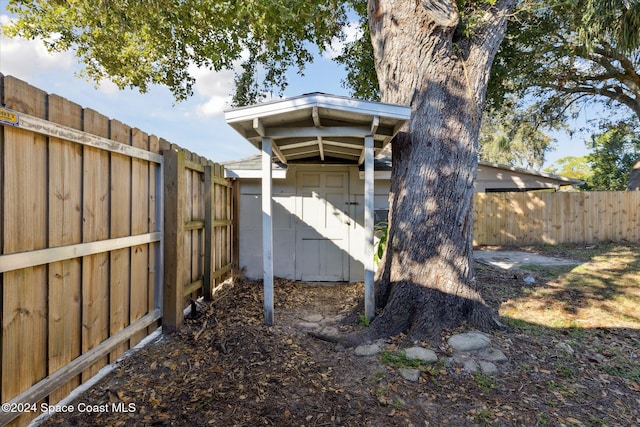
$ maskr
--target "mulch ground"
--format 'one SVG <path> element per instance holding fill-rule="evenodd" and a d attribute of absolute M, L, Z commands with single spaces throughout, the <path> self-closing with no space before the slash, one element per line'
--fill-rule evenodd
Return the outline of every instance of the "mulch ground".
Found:
<path fill-rule="evenodd" d="M 640 387 L 632 367 L 640 366 L 640 329 L 575 330 L 540 327 L 514 327 L 492 334 L 493 345 L 503 350 L 509 360 L 500 373 L 492 377 L 467 374 L 442 363 L 424 369 L 418 382 L 405 381 L 393 366 L 380 357 L 358 357 L 350 350 L 311 338 L 299 324 L 309 314 L 322 314 L 325 319 L 349 313 L 363 298 L 362 285 L 308 285 L 278 280 L 275 290 L 275 325 L 269 328 L 263 324 L 261 283 L 239 280 L 218 292 L 212 303 L 200 305 L 198 318 L 187 320 L 183 328 L 172 336 L 165 336 L 121 361 L 113 372 L 73 403 L 105 408 L 114 403 L 134 410 L 130 412 L 108 412 L 55 414 L 42 425 L 141 426 L 441 426 L 497 425 L 501 426 L 572 425 L 640 426 Z M 510 273 L 478 265 L 477 277 L 488 303 L 497 309 L 502 302 L 518 297 L 521 279 Z M 442 345 L 434 350 L 442 357 L 447 356 L 446 338 L 455 331 L 447 331 L 442 338 Z M 361 327 L 356 321 L 334 325 L 344 332 Z M 395 337 L 384 342 L 388 350 L 394 350 L 403 337 Z M 566 350 L 569 344 L 573 354 Z"/>

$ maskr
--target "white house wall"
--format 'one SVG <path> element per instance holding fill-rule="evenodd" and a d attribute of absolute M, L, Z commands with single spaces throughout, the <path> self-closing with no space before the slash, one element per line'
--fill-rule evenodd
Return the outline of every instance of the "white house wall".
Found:
<path fill-rule="evenodd" d="M 349 216 L 348 281 L 362 281 L 364 277 L 364 181 L 359 178 L 359 172 L 357 166 L 305 165 L 290 165 L 286 179 L 274 179 L 273 184 L 273 242 L 274 276 L 295 280 L 296 276 L 296 258 L 305 255 L 296 253 L 296 222 L 300 221 L 299 214 L 300 204 L 296 202 L 296 177 L 299 172 L 323 172 L 348 171 L 348 206 L 346 203 L 343 212 Z M 259 179 L 241 179 L 240 184 L 239 216 L 240 242 L 239 252 L 240 256 L 239 264 L 245 276 L 251 279 L 260 279 L 262 275 L 262 232 L 261 209 L 261 184 Z M 375 180 L 375 209 L 388 209 L 389 180 Z"/>
<path fill-rule="evenodd" d="M 566 183 L 539 175 L 516 171 L 485 165 L 479 165 L 477 178 L 475 184 L 475 192 L 484 192 L 488 189 L 493 190 L 535 189 L 542 189 L 546 188 L 551 189 L 557 188 L 560 185 L 567 185 L 571 183 Z"/>

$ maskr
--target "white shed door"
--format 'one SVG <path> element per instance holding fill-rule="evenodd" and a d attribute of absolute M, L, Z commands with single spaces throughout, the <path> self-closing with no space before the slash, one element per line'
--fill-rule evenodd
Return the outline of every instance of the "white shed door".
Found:
<path fill-rule="evenodd" d="M 296 279 L 304 281 L 346 281 L 349 276 L 349 239 L 350 219 L 346 213 L 348 206 L 348 172 L 300 172 L 297 177 L 297 198 L 296 253 Z"/>

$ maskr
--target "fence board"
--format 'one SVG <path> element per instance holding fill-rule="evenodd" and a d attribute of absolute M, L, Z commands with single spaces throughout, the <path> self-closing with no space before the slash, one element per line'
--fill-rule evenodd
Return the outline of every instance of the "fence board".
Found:
<path fill-rule="evenodd" d="M 81 382 L 85 382 L 103 366 L 157 327 L 162 308 L 164 329 L 169 332 L 180 326 L 185 303 L 184 289 L 193 289 L 192 297 L 202 293 L 205 254 L 211 254 L 212 265 L 207 266 L 209 288 L 230 274 L 235 224 L 231 182 L 224 179 L 223 167 L 114 120 L 55 95 L 49 95 L 17 79 L 0 75 L 0 97 L 3 107 L 16 111 L 20 119 L 16 126 L 2 126 L 0 133 L 0 315 L 2 330 L 0 337 L 0 397 L 3 403 L 24 397 L 32 403 L 46 398 L 53 405 Z M 20 415 L 0 414 L 0 424 L 26 425 L 35 414 Z M 223 206 L 213 206 L 205 212 L 205 196 L 208 192 Z M 208 183 L 204 183 L 204 171 L 208 168 L 214 171 Z M 163 168 L 167 158 L 160 154 L 161 148 L 168 151 L 169 168 Z M 185 230 L 187 221 L 203 226 Z M 169 236 L 169 245 L 163 241 L 163 236 Z M 163 188 L 170 204 L 164 202 Z"/>
<path fill-rule="evenodd" d="M 82 295 L 83 303 L 82 316 L 82 350 L 83 354 L 98 345 L 109 337 L 109 273 L 110 257 L 108 252 L 83 257 L 82 263 Z M 93 147 L 84 147 L 83 188 L 83 242 L 90 242 L 109 239 L 110 210 L 110 169 L 109 152 Z M 109 121 L 107 117 L 91 109 L 85 109 L 83 117 L 85 131 L 104 138 L 109 137 Z M 108 358 L 104 357 L 82 373 L 82 382 L 89 379 L 108 363 Z"/>
<path fill-rule="evenodd" d="M 185 212 L 184 187 L 185 183 L 184 164 L 185 158 L 183 152 L 170 148 L 164 151 L 165 163 L 164 201 L 165 205 L 164 218 L 164 255 L 163 324 L 163 332 L 173 332 L 183 323 L 183 288 L 184 284 L 183 265 L 186 261 L 184 257 L 184 234 Z"/>
<path fill-rule="evenodd" d="M 81 205 L 82 201 L 82 146 L 57 138 L 50 138 L 48 147 L 49 153 L 49 225 L 49 247 L 54 247 L 81 243 L 82 231 Z M 49 264 L 48 272 L 49 280 L 48 318 L 49 334 L 48 352 L 49 374 L 62 368 L 81 354 L 81 260 L 77 258 Z M 82 128 L 82 107 L 56 95 L 50 95 L 49 100 L 49 120 L 56 123 L 78 129 Z M 78 376 L 62 386 L 50 396 L 50 403 L 56 403 L 81 383 Z"/>
<path fill-rule="evenodd" d="M 132 323 L 146 314 L 148 309 L 149 284 L 148 279 L 149 245 L 139 245 L 131 248 L 131 259 L 130 322 Z M 132 193 L 137 199 L 132 205 L 131 220 L 131 233 L 135 235 L 148 232 L 149 208 L 149 162 L 138 159 L 132 159 Z M 148 150 L 148 135 L 138 129 L 132 129 L 132 146 Z M 132 337 L 130 344 L 133 348 L 146 335 L 146 331 L 142 331 Z"/>
<path fill-rule="evenodd" d="M 3 274 L 2 303 L 2 401 L 9 400 L 47 375 L 47 266 L 36 266 Z M 3 207 L 5 211 L 3 218 L 3 254 L 7 254 L 44 248 L 47 243 L 47 142 L 45 137 L 4 125 L 4 158 Z M 4 103 L 7 108 L 27 110 L 29 114 L 46 119 L 46 93 L 11 77 L 4 77 Z M 26 414 L 20 419 L 27 420 L 33 416 Z"/>
<path fill-rule="evenodd" d="M 476 194 L 474 205 L 474 245 L 513 245 L 583 243 L 591 243 L 601 241 L 640 241 L 640 192 L 635 192 L 578 192 L 566 193 L 562 192 L 512 193 L 496 193 Z"/>
<path fill-rule="evenodd" d="M 151 231 L 162 231 L 161 223 L 158 219 L 158 214 L 161 214 L 161 207 L 158 203 L 162 196 L 158 191 L 158 186 L 161 184 L 160 179 L 161 169 L 160 165 L 150 162 L 148 171 L 149 177 L 149 194 L 148 217 L 148 229 Z M 162 275 L 157 273 L 157 269 L 163 265 L 158 260 L 162 256 L 160 243 L 150 243 L 149 248 L 148 279 L 148 294 L 147 298 L 148 306 L 148 313 L 161 306 L 161 301 L 156 301 L 157 295 L 157 291 L 156 287 L 162 279 Z M 149 151 L 156 153 L 160 153 L 160 142 L 158 137 L 151 135 L 149 137 Z M 152 325 L 147 330 L 148 334 L 152 333 L 156 328 L 157 325 Z"/>
<path fill-rule="evenodd" d="M 131 158 L 119 154 L 111 153 L 111 210 L 110 215 L 111 221 L 110 238 L 129 236 L 131 232 Z M 129 324 L 129 301 L 131 261 L 130 248 L 111 251 L 110 266 L 111 287 L 110 292 L 110 336 L 121 330 Z M 112 140 L 125 144 L 130 145 L 130 128 L 117 120 L 110 120 L 110 136 Z M 128 345 L 125 343 L 114 350 L 110 357 L 110 361 L 114 361 L 128 349 Z"/>

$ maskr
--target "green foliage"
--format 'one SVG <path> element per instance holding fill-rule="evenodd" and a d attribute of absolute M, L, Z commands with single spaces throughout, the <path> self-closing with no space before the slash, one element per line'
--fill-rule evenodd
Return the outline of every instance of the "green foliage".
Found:
<path fill-rule="evenodd" d="M 545 0 L 540 2 L 524 1 L 519 2 L 519 9 L 510 21 L 507 34 L 494 61 L 488 92 L 488 106 L 499 110 L 510 96 L 514 96 L 524 104 L 534 103 L 539 123 L 561 123 L 578 112 L 582 106 L 603 100 L 604 105 L 618 108 L 622 105 L 629 107 L 636 115 L 640 114 L 640 108 L 637 104 L 640 87 L 632 82 L 640 63 L 640 38 L 638 31 L 638 22 L 640 18 L 640 0 Z"/>
<path fill-rule="evenodd" d="M 621 52 L 626 55 L 632 54 L 640 45 L 640 2 L 636 0 L 587 0 L 582 2 L 584 9 L 579 30 L 580 40 L 591 48 L 595 47 L 592 41 L 600 39 L 612 40 Z"/>
<path fill-rule="evenodd" d="M 535 123 L 531 121 L 529 114 L 519 114 L 514 110 L 506 111 L 486 111 L 483 117 L 479 140 L 479 156 L 481 160 L 508 165 L 540 169 L 545 161 L 545 153 L 553 149 L 553 139 L 539 130 Z"/>
<path fill-rule="evenodd" d="M 588 161 L 589 157 L 587 156 L 576 157 L 572 156 L 567 156 L 557 160 L 553 165 L 545 169 L 546 172 L 560 175 L 569 178 L 577 179 L 586 182 L 590 179 L 593 173 Z"/>
<path fill-rule="evenodd" d="M 363 314 L 362 313 L 359 317 L 360 324 L 363 326 L 368 327 L 370 324 L 370 318 Z"/>
<path fill-rule="evenodd" d="M 388 222 L 381 222 L 375 225 L 374 231 L 379 238 L 379 239 L 375 246 L 374 251 L 374 260 L 377 266 L 378 265 L 384 253 L 386 247 L 388 236 Z"/>
<path fill-rule="evenodd" d="M 389 351 L 382 351 L 380 354 L 380 358 L 383 363 L 391 366 L 395 368 L 417 368 L 421 365 L 419 360 L 408 360 L 404 351 L 403 352 Z"/>
<path fill-rule="evenodd" d="M 494 379 L 490 376 L 477 372 L 472 374 L 475 382 L 479 388 L 486 392 L 496 387 Z"/>
<path fill-rule="evenodd" d="M 360 36 L 356 39 L 345 44 L 343 52 L 334 59 L 344 65 L 347 72 L 346 79 L 342 82 L 343 86 L 350 89 L 352 95 L 360 99 L 375 101 L 380 101 L 379 85 L 375 68 L 375 61 L 368 22 L 367 7 L 367 1 L 350 0 L 349 5 L 358 18 L 358 23 L 360 32 Z"/>
<path fill-rule="evenodd" d="M 85 66 L 85 76 L 96 82 L 109 77 L 119 88 L 135 87 L 144 92 L 153 84 L 162 84 L 169 87 L 177 100 L 182 100 L 192 94 L 194 79 L 189 70 L 193 65 L 214 70 L 231 69 L 241 61 L 245 64 L 238 81 L 246 89 L 236 99 L 237 103 L 255 99 L 257 73 L 261 73 L 260 85 L 280 90 L 286 85 L 285 72 L 293 66 L 301 71 L 313 57 L 310 48 L 314 45 L 323 50 L 333 38 L 340 37 L 346 18 L 344 1 L 337 0 L 325 0 L 321 2 L 298 0 L 251 0 L 233 1 L 211 0 L 141 0 L 137 1 L 115 0 L 104 1 L 82 0 L 71 2 L 36 0 L 10 0 L 7 9 L 19 18 L 2 29 L 5 35 L 42 39 L 50 51 L 74 50 L 76 55 Z"/>
<path fill-rule="evenodd" d="M 634 164 L 640 156 L 640 125 L 622 122 L 611 127 L 607 130 L 592 137 L 591 146 L 594 150 L 587 158 L 593 172 L 592 176 L 587 181 L 590 187 L 595 190 L 625 190 L 627 186 L 628 176 Z"/>

